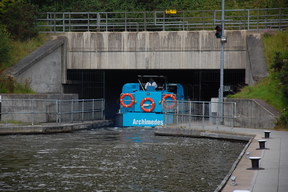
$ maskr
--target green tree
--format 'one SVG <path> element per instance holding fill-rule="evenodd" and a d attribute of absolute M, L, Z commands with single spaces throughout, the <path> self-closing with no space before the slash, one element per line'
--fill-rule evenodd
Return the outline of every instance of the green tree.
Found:
<path fill-rule="evenodd" d="M 0 71 L 4 69 L 5 66 L 3 65 L 5 64 L 10 60 L 11 56 L 10 54 L 11 50 L 11 42 L 10 35 L 7 31 L 5 26 L 4 25 L 0 25 Z"/>
<path fill-rule="evenodd" d="M 8 7 L 8 9 L 1 15 L 1 19 L 2 23 L 6 25 L 8 30 L 15 39 L 24 40 L 31 38 L 37 35 L 38 34 L 36 25 L 37 19 L 38 10 L 37 6 L 33 5 L 32 4 L 19 1 Z"/>
<path fill-rule="evenodd" d="M 288 128 L 288 52 L 281 54 L 285 56 L 282 56 L 282 58 L 280 52 L 275 52 L 274 61 L 271 67 L 275 72 L 275 76 L 280 82 L 280 88 L 284 96 L 284 100 L 285 104 L 284 108 L 281 112 L 280 116 L 277 122 L 278 125 L 282 127 Z"/>

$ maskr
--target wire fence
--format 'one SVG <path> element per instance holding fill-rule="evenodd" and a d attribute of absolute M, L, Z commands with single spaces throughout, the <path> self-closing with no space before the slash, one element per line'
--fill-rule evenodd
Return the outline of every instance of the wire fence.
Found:
<path fill-rule="evenodd" d="M 165 126 L 173 124 L 173 127 L 179 128 L 184 127 L 191 127 L 195 128 L 200 127 L 202 128 L 206 126 L 213 125 L 223 125 L 231 127 L 235 127 L 235 121 L 237 118 L 236 106 L 236 102 L 223 102 L 223 114 L 221 117 L 218 113 L 218 107 L 220 103 L 216 102 L 198 101 L 173 101 L 165 101 L 166 103 L 165 105 L 163 101 L 163 109 L 166 109 L 165 114 Z"/>
<path fill-rule="evenodd" d="M 0 118 L 1 122 L 7 123 L 11 122 L 13 123 L 17 122 L 22 123 L 32 124 L 32 125 L 40 123 L 69 123 L 82 121 L 101 120 L 105 120 L 104 112 L 105 106 L 104 99 L 90 99 L 68 100 L 32 99 L 2 99 L 0 103 Z"/>
<path fill-rule="evenodd" d="M 93 31 L 97 32 L 110 31 L 172 31 L 211 30 L 214 30 L 215 26 L 221 24 L 221 10 L 192 10 L 190 11 L 176 11 L 172 14 L 169 12 L 161 11 L 139 12 L 51 12 L 41 13 L 38 19 L 38 25 L 42 32 L 80 32 Z M 230 30 L 255 30 L 257 31 L 269 29 L 278 30 L 285 30 L 288 26 L 288 8 L 268 8 L 264 9 L 241 9 L 225 10 L 225 29 Z"/>

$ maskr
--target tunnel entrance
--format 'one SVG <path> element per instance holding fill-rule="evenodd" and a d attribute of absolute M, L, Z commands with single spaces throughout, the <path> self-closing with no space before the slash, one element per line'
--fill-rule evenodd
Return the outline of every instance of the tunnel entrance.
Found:
<path fill-rule="evenodd" d="M 137 82 L 137 75 L 165 75 L 170 83 L 181 83 L 184 87 L 185 95 L 185 99 L 197 101 L 208 101 L 213 97 L 218 97 L 218 92 L 220 81 L 220 74 L 219 70 L 67 70 L 67 84 L 64 85 L 64 93 L 77 93 L 80 98 L 105 98 L 106 103 L 105 110 L 106 108 L 105 114 L 107 119 L 114 119 L 115 115 L 119 109 L 119 97 L 122 90 L 122 86 L 126 83 L 130 83 Z M 224 96 L 238 91 L 245 83 L 245 69 L 231 69 L 224 71 Z"/>

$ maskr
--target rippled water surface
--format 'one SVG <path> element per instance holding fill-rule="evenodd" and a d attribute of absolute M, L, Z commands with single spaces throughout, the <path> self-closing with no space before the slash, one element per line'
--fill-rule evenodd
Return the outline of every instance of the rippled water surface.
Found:
<path fill-rule="evenodd" d="M 176 191 L 183 192 L 187 191 L 204 192 L 213 191 L 221 182 L 244 147 L 245 143 L 219 140 L 195 138 L 154 136 L 153 129 L 135 128 L 118 129 L 108 128 L 102 129 L 76 132 L 72 133 L 44 135 L 17 135 L 0 137 L 0 191 L 106 191 Z"/>

